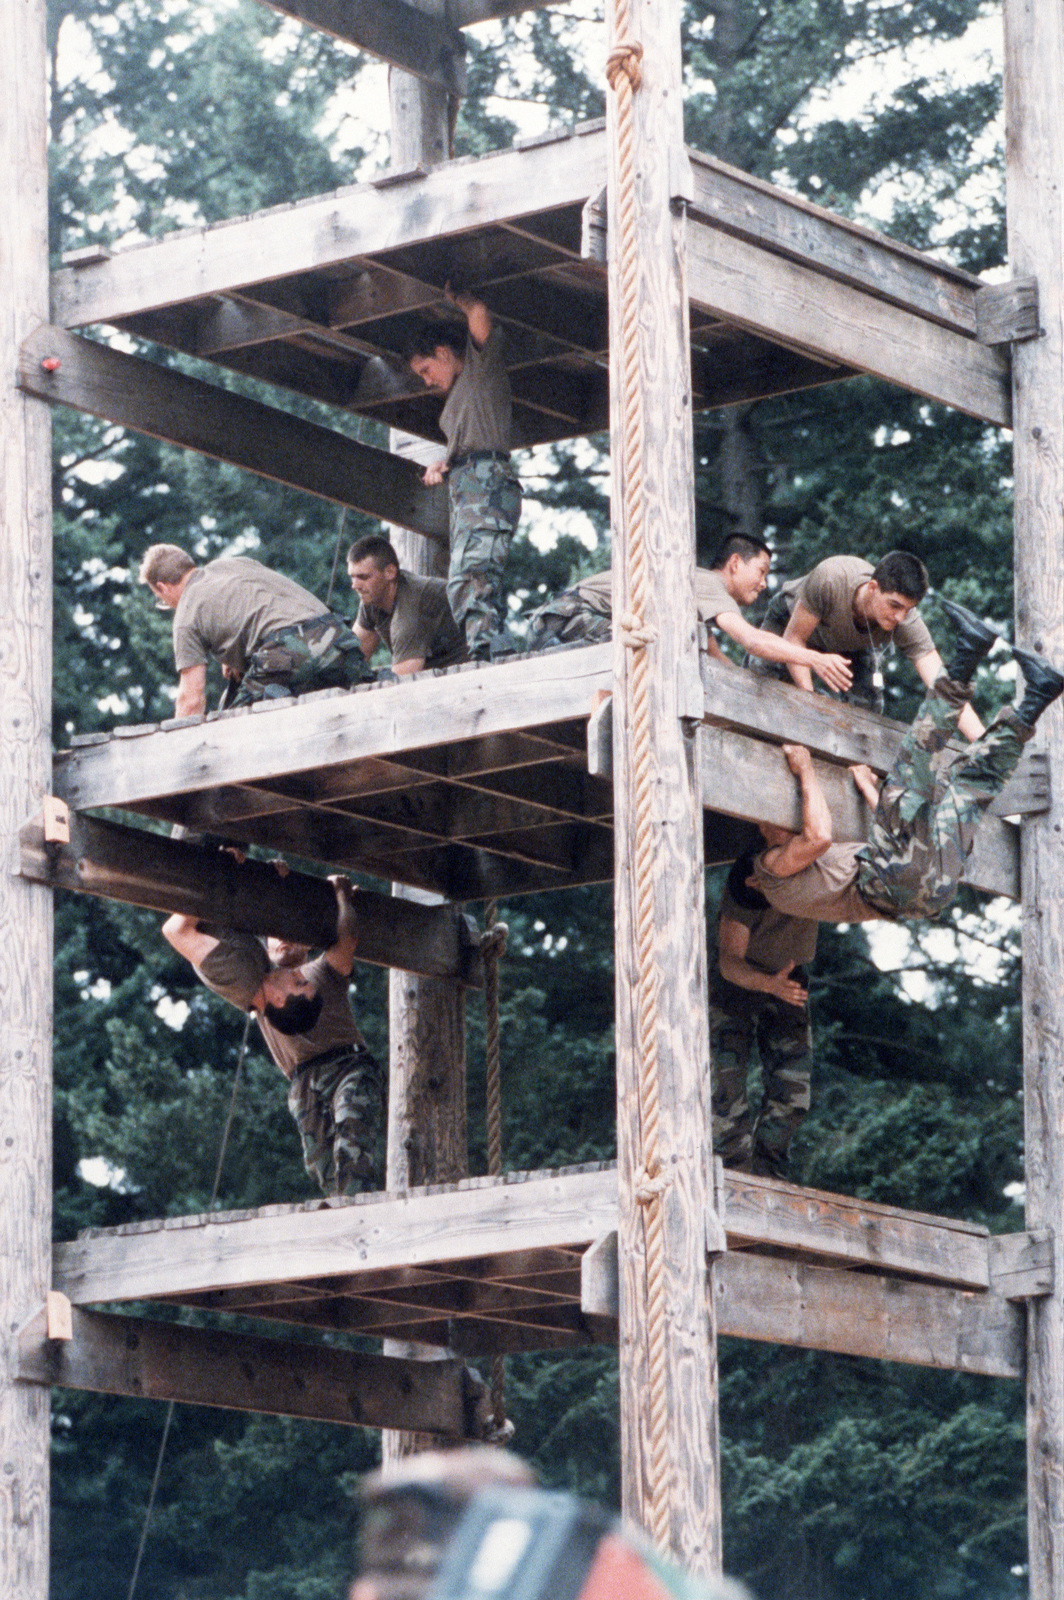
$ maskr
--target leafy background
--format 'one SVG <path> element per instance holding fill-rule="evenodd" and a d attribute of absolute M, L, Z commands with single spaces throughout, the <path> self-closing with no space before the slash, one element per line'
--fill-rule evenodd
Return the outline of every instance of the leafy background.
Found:
<path fill-rule="evenodd" d="M 1025 1593 L 1023 1399 L 1020 1385 L 725 1340 L 721 1354 L 726 1564 L 764 1600 L 1005 1600 Z M 50 10 L 53 252 L 215 220 L 325 191 L 388 159 L 383 132 L 358 114 L 380 97 L 380 68 L 253 3 L 53 0 Z M 949 47 L 993 16 L 975 1 L 691 0 L 684 21 L 688 138 L 701 148 L 980 273 L 1004 263 L 998 76 L 992 61 L 955 76 Z M 818 1187 L 1011 1229 L 1020 1226 L 1022 1121 L 1016 917 L 968 897 L 938 926 L 887 939 L 862 929 L 824 929 L 815 985 L 815 1103 L 795 1146 L 796 1176 Z M 1010 458 L 1000 433 L 902 392 L 862 380 L 698 417 L 695 441 L 703 555 L 721 529 L 738 525 L 769 537 L 780 574 L 800 573 L 828 552 L 914 549 L 941 589 L 1010 630 Z M 67 1239 L 81 1227 L 201 1210 L 208 1202 L 242 1028 L 238 1016 L 199 988 L 157 935 L 158 919 L 104 903 L 56 896 L 56 1231 Z M 325 594 L 337 536 L 335 513 L 315 500 L 62 410 L 55 414 L 56 600 L 55 739 L 168 714 L 173 673 L 166 627 L 133 582 L 137 559 L 149 541 L 174 540 L 202 557 L 247 551 Z M 339 1600 L 354 1566 L 352 1484 L 378 1452 L 371 1433 L 178 1407 L 137 1593 L 153 1600 Z M 503 982 L 505 1159 L 514 1169 L 606 1158 L 614 1153 L 610 891 L 587 889 L 506 904 L 511 940 Z M 61 1391 L 54 1395 L 53 1593 L 67 1600 L 126 1594 L 162 1426 L 162 1407 Z M 471 34 L 470 93 L 457 122 L 460 155 L 505 146 L 518 130 L 602 114 L 601 43 L 588 43 L 591 9 L 579 7 L 482 27 Z M 508 1397 L 520 1448 L 548 1483 L 617 1504 L 616 1361 L 598 1352 L 511 1360 Z M 525 466 L 528 514 L 512 560 L 521 608 L 609 558 L 603 440 L 539 450 Z M 219 1195 L 225 1207 L 309 1198 L 277 1071 L 253 1048 Z M 484 1170 L 481 1027 L 470 1023 L 471 1164 Z M 383 976 L 360 973 L 358 1010 L 375 1048 L 386 1051 Z M 891 712 L 911 713 L 915 686 L 904 670 L 891 680 Z M 978 687 L 988 704 L 1009 694 L 1009 684 L 984 667 Z M 374 526 L 351 516 L 346 537 Z"/>

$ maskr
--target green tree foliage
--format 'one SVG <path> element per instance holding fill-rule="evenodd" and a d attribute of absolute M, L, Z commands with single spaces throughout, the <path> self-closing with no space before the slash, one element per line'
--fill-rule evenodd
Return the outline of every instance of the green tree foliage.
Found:
<path fill-rule="evenodd" d="M 963 1600 L 1020 1595 L 1023 1554 L 1022 1396 L 1018 1386 L 726 1341 L 721 1357 L 727 1563 L 765 1600 Z M 257 6 L 60 3 L 51 7 L 54 252 L 208 221 L 299 198 L 347 181 L 363 153 L 344 128 L 341 91 L 362 71 L 358 56 Z M 795 1175 L 812 1186 L 1011 1228 L 1021 1225 L 1009 1190 L 1021 1177 L 1020 1051 L 1015 924 L 967 899 L 946 923 L 888 951 L 864 930 L 824 929 L 814 996 L 817 1043 L 814 1106 L 795 1146 Z M 953 85 L 923 66 L 866 112 L 815 118 L 809 107 L 845 73 L 913 41 L 957 39 L 980 10 L 976 0 L 917 0 L 903 7 L 818 0 L 690 2 L 685 23 L 688 137 L 704 149 L 858 218 L 871 203 L 898 237 L 979 271 L 1003 260 L 1000 192 L 990 180 L 998 84 Z M 789 575 L 840 549 L 874 555 L 902 545 L 924 558 L 936 587 L 1009 626 L 1008 446 L 981 424 L 868 380 L 855 381 L 697 418 L 695 439 L 703 560 L 720 533 L 738 524 L 766 534 Z M 202 990 L 157 936 L 157 917 L 57 895 L 56 1024 L 56 1232 L 206 1208 L 241 1041 L 242 1018 Z M 199 558 L 246 551 L 326 594 L 336 547 L 336 513 L 309 498 L 92 421 L 56 414 L 56 740 L 168 714 L 174 677 L 167 624 L 133 580 L 138 554 L 155 539 L 183 543 Z M 334 1600 L 351 1567 L 350 1483 L 376 1450 L 370 1435 L 179 1407 L 138 1593 L 163 1600 Z M 608 1159 L 614 1154 L 612 911 L 608 889 L 587 889 L 507 903 L 510 943 L 503 970 L 504 1161 L 513 1169 Z M 54 1591 L 70 1600 L 126 1591 L 155 1459 L 163 1408 L 57 1393 L 54 1408 Z M 548 10 L 479 30 L 471 42 L 470 95 L 458 116 L 458 153 L 473 154 L 509 143 L 530 100 L 567 124 L 602 113 L 602 77 L 573 11 Z M 521 1448 L 549 1482 L 617 1503 L 616 1369 L 611 1351 L 511 1359 L 508 1403 Z M 219 1194 L 225 1207 L 309 1198 L 279 1076 L 252 1037 Z M 585 444 L 540 452 L 528 496 L 546 526 L 581 514 L 601 542 L 591 551 L 567 532 L 545 555 L 519 539 L 513 573 L 525 606 L 607 560 L 602 464 Z M 484 1167 L 482 1024 L 469 1007 L 472 1169 Z M 383 976 L 361 974 L 358 1011 L 374 1047 L 385 1052 Z M 890 710 L 907 717 L 916 703 L 912 673 L 892 671 Z M 978 682 L 985 705 L 1009 692 L 987 667 Z M 112 1186 L 89 1184 L 78 1163 L 107 1162 Z M 350 517 L 346 539 L 374 526 Z"/>

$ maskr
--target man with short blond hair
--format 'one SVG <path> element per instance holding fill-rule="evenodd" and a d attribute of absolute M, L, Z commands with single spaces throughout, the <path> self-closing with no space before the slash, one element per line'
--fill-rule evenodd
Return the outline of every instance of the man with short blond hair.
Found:
<path fill-rule="evenodd" d="M 206 672 L 209 658 L 219 659 L 224 677 L 239 684 L 230 705 L 238 706 L 328 687 L 349 687 L 373 677 L 347 619 L 333 614 L 317 597 L 288 577 L 246 557 L 221 557 L 200 568 L 180 546 L 154 544 L 144 553 L 138 578 L 150 588 L 160 608 L 172 610 L 174 652 L 179 681 L 175 710 L 178 717 L 201 714 L 206 710 Z"/>

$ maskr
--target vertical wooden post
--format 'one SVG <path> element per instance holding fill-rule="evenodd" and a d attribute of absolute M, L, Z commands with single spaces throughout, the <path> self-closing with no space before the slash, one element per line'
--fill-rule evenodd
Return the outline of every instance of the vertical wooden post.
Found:
<path fill-rule="evenodd" d="M 393 969 L 389 976 L 389 1106 L 387 1187 L 394 1190 L 431 1182 L 453 1182 L 468 1174 L 464 1016 L 464 993 L 457 984 Z M 391 166 L 397 170 L 437 164 L 451 156 L 451 98 L 442 90 L 394 68 L 389 71 L 391 122 Z M 448 567 L 445 547 L 404 529 L 392 528 L 389 533 L 404 568 L 423 575 L 444 576 Z M 382 1431 L 382 1461 L 386 1466 L 437 1442 L 433 1437 L 399 1430 Z M 392 429 L 391 450 L 426 463 L 439 457 L 441 447 Z M 385 1353 L 430 1359 L 443 1353 L 429 1347 L 386 1340 Z M 438 0 L 425 0 L 419 8 L 444 14 Z M 396 884 L 392 892 L 414 894 Z"/>
<path fill-rule="evenodd" d="M 621 1417 L 623 1509 L 695 1573 L 720 1570 L 720 1532 L 715 1327 L 706 1246 L 719 1240 L 712 1223 L 706 952 L 701 803 L 695 745 L 701 710 L 694 595 L 694 520 L 689 345 L 682 205 L 673 202 L 684 180 L 679 0 L 632 0 L 627 19 L 618 0 L 607 0 L 612 62 L 625 36 L 641 47 L 641 82 L 632 95 L 631 160 L 619 149 L 626 84 L 608 95 L 610 312 L 615 678 L 614 726 Z M 650 715 L 638 716 L 639 636 L 644 637 Z M 626 393 L 642 403 L 642 436 L 628 432 Z M 663 1271 L 653 1267 L 655 1204 L 664 1229 Z M 629 582 L 628 565 L 644 540 L 648 562 L 639 584 Z M 656 1053 L 657 1106 L 646 1102 L 647 1069 Z M 661 1167 L 645 1170 L 648 1139 L 655 1143 Z M 634 218 L 625 224 L 626 183 L 635 189 Z M 649 1010 L 641 981 L 648 966 L 652 976 Z M 637 751 L 642 734 L 650 755 L 644 767 Z M 634 483 L 640 486 L 636 504 L 625 504 Z M 636 246 L 626 251 L 623 235 L 628 226 Z"/>
<path fill-rule="evenodd" d="M 51 598 L 50 423 L 47 405 L 24 396 L 14 387 L 19 345 L 48 315 L 45 11 L 43 0 L 0 0 L 0 38 L 4 40 L 0 116 L 0 990 L 5 1006 L 0 1036 L 0 1303 L 3 1319 L 0 1365 L 0 1589 L 23 1600 L 45 1600 L 48 1592 L 48 1492 L 49 1390 L 14 1379 L 18 1329 L 43 1303 L 50 1281 L 51 1168 L 51 1018 L 52 972 L 51 896 L 48 891 L 13 875 L 18 827 L 38 806 L 50 783 L 51 667 Z"/>
<path fill-rule="evenodd" d="M 1064 115 L 1064 12 L 1058 0 L 1007 0 L 1004 7 L 1008 238 L 1011 275 L 1037 278 L 1042 336 L 1012 347 L 1015 499 L 1015 586 L 1018 642 L 1064 667 Z M 1031 1600 L 1058 1600 L 1064 1592 L 1064 837 L 1064 706 L 1058 701 L 1041 721 L 1039 738 L 1050 759 L 1052 809 L 1023 822 L 1022 890 L 1027 1226 L 1052 1228 L 1055 1239 L 1055 1290 L 1051 1296 L 1028 1302 L 1028 1504 Z"/>

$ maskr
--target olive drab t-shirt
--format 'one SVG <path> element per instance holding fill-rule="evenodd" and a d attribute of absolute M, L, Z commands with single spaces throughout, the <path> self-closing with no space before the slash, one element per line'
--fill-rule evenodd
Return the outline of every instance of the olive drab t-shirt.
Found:
<path fill-rule="evenodd" d="M 730 611 L 741 615 L 740 605 L 729 595 L 719 570 L 695 568 L 695 591 L 698 614 L 701 621 L 708 624 L 719 614 Z M 601 615 L 611 615 L 611 569 L 582 580 L 574 587 L 580 599 L 592 610 Z"/>
<path fill-rule="evenodd" d="M 264 638 L 281 628 L 327 614 L 325 603 L 293 580 L 247 557 L 222 557 L 192 571 L 178 601 L 173 620 L 173 636 L 176 671 L 207 664 L 208 657 L 215 657 L 241 677 L 251 656 Z"/>
<path fill-rule="evenodd" d="M 758 971 L 770 975 L 778 973 L 791 962 L 803 967 L 815 959 L 819 924 L 811 918 L 791 915 L 776 908 L 759 892 L 745 881 L 753 872 L 753 850 L 734 863 L 720 901 L 719 920 L 734 921 L 748 929 L 749 940 L 744 960 Z"/>
<path fill-rule="evenodd" d="M 853 601 L 857 589 L 872 576 L 874 569 L 871 563 L 859 557 L 840 555 L 827 558 L 804 576 L 784 582 L 780 592 L 786 597 L 791 615 L 799 603 L 820 620 L 807 641 L 809 647 L 825 653 L 849 654 L 875 646 L 880 649 L 893 641 L 898 651 L 913 662 L 935 651 L 934 642 L 922 618 L 916 610 L 890 634 L 874 624 L 857 623 L 853 614 Z"/>
<path fill-rule="evenodd" d="M 352 1045 L 364 1046 L 365 1041 L 357 1028 L 349 996 L 350 980 L 336 971 L 322 955 L 300 969 L 322 997 L 323 1007 L 313 1027 L 303 1034 L 290 1036 L 278 1032 L 263 1015 L 255 1016 L 268 1051 L 284 1075 L 290 1078 L 299 1065 L 329 1050 Z M 222 935 L 215 947 L 194 970 L 207 988 L 241 1009 L 246 1009 L 271 966 L 264 947 L 254 936 L 230 932 Z"/>
<path fill-rule="evenodd" d="M 397 582 L 395 602 L 391 613 L 362 601 L 357 619 L 357 626 L 379 636 L 391 653 L 394 663 L 424 658 L 426 668 L 446 667 L 466 659 L 467 653 L 463 635 L 454 620 L 443 579 L 421 576 L 400 570 Z"/>
<path fill-rule="evenodd" d="M 508 453 L 511 447 L 512 398 L 508 372 L 502 357 L 503 335 L 497 323 L 483 346 L 478 346 L 472 338 L 468 338 L 462 367 L 447 395 L 439 420 L 440 427 L 448 443 L 446 460 L 451 461 L 472 450 L 490 450 Z"/>
<path fill-rule="evenodd" d="M 759 890 L 776 909 L 790 916 L 830 922 L 858 922 L 870 920 L 889 920 L 860 895 L 856 887 L 861 853 L 868 847 L 861 843 L 832 844 L 823 855 L 802 871 L 788 877 L 777 877 L 764 866 L 762 853 L 754 857 L 754 876 Z"/>

